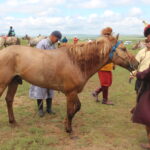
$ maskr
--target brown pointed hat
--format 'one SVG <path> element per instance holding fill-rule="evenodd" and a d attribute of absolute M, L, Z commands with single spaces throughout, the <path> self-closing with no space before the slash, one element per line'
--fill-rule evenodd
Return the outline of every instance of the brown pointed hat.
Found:
<path fill-rule="evenodd" d="M 112 29 L 111 27 L 107 27 L 105 28 L 101 31 L 101 35 L 104 36 L 108 36 L 112 35 L 113 30 Z"/>

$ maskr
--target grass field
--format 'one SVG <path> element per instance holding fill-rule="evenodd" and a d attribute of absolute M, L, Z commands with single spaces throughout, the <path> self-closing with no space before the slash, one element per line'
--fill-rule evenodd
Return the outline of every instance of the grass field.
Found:
<path fill-rule="evenodd" d="M 30 100 L 28 96 L 29 84 L 25 82 L 21 87 L 20 85 L 17 94 L 15 98 L 14 107 L 15 114 L 18 125 L 17 127 L 11 127 L 8 122 L 7 112 L 5 100 L 4 101 L 5 94 L 1 97 L 0 102 L 0 150 L 141 150 L 140 143 L 147 142 L 146 134 L 143 126 L 138 125 L 134 124 L 130 121 L 131 116 L 130 111 L 135 104 L 134 81 L 132 84 L 128 84 L 129 72 L 119 67 L 117 67 L 113 74 L 114 78 L 113 84 L 110 90 L 110 99 L 116 104 L 113 106 L 106 106 L 99 103 L 94 102 L 91 96 L 92 91 L 99 86 L 99 82 L 97 74 L 90 79 L 87 84 L 83 92 L 79 95 L 82 105 L 81 111 L 76 115 L 73 121 L 73 127 L 74 131 L 73 134 L 69 135 L 64 131 L 64 124 L 63 124 L 66 113 L 66 103 L 64 95 L 55 91 L 55 98 L 53 102 L 53 108 L 56 113 L 56 115 L 49 116 L 51 115 L 46 114 L 44 118 L 39 118 L 36 114 L 37 110 L 36 105 L 36 101 Z M 23 45 L 27 43 L 23 41 Z M 134 53 L 138 53 L 135 50 Z"/>

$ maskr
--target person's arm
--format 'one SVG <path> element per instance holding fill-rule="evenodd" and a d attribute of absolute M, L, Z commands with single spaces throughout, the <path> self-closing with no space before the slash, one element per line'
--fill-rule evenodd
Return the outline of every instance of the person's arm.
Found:
<path fill-rule="evenodd" d="M 141 54 L 143 54 L 143 50 L 139 51 L 135 58 L 136 58 L 136 60 L 140 63 L 143 55 Z M 135 70 L 131 72 L 130 75 L 130 79 L 132 79 L 136 77 L 137 71 L 138 70 Z"/>
<path fill-rule="evenodd" d="M 143 79 L 141 80 L 145 79 L 149 79 L 148 78 L 150 79 L 150 66 L 148 69 L 142 72 L 138 72 L 136 76 L 137 76 L 138 79 Z"/>
<path fill-rule="evenodd" d="M 45 49 L 44 42 L 43 40 L 39 42 L 36 46 L 36 48 L 41 49 Z"/>

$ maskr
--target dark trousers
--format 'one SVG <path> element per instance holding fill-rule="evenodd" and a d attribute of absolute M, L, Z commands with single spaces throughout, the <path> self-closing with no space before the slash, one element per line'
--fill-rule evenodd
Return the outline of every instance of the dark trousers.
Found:
<path fill-rule="evenodd" d="M 101 91 L 103 95 L 103 99 L 108 100 L 108 91 L 109 87 L 105 86 L 103 86 L 101 87 L 96 90 L 96 92 L 97 96 Z"/>

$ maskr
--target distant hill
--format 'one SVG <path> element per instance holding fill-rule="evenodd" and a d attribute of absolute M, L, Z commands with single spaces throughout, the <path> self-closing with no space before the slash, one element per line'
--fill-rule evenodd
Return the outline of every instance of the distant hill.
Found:
<path fill-rule="evenodd" d="M 76 36 L 81 40 L 83 40 L 96 39 L 100 36 L 99 35 L 95 35 L 81 34 L 70 34 L 66 35 L 68 34 L 64 35 L 69 39 L 71 39 L 75 37 Z M 142 40 L 145 38 L 143 36 L 137 35 L 121 35 L 120 38 L 122 40 Z"/>

